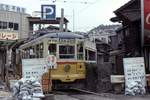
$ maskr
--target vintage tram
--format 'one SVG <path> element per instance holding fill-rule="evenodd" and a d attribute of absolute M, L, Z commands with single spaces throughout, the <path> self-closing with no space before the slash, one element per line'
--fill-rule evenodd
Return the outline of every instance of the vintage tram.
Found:
<path fill-rule="evenodd" d="M 55 55 L 55 56 L 57 60 L 57 66 L 56 66 L 50 70 L 51 77 L 53 82 L 53 86 L 55 86 L 59 84 L 63 85 L 66 84 L 68 85 L 72 83 L 78 83 L 81 81 L 85 80 L 86 76 L 86 67 L 85 63 L 96 63 L 96 47 L 95 43 L 88 40 L 88 39 L 81 35 L 73 33 L 74 32 L 59 32 L 57 33 L 49 33 L 40 37 L 34 39 L 20 46 L 20 49 L 23 51 L 22 56 L 23 59 L 30 58 L 45 58 L 49 55 Z"/>

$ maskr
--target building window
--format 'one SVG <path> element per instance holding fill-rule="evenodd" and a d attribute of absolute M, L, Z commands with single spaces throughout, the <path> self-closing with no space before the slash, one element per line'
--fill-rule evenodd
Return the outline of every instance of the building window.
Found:
<path fill-rule="evenodd" d="M 16 7 L 14 5 L 13 7 L 12 5 L 12 9 L 14 12 Z"/>
<path fill-rule="evenodd" d="M 14 23 L 14 30 L 18 30 L 19 29 L 19 25 L 16 23 Z"/>
<path fill-rule="evenodd" d="M 110 55 L 106 54 L 104 56 L 104 62 L 109 62 L 109 56 Z"/>
<path fill-rule="evenodd" d="M 17 12 L 20 12 L 20 8 L 18 6 L 17 8 Z"/>
<path fill-rule="evenodd" d="M 2 22 L 0 20 L 0 30 L 2 27 Z"/>
<path fill-rule="evenodd" d="M 13 27 L 13 23 L 11 22 L 9 22 L 9 28 L 12 29 Z"/>
<path fill-rule="evenodd" d="M 4 4 L 1 4 L 1 10 L 4 10 Z"/>
<path fill-rule="evenodd" d="M 7 29 L 7 22 L 2 22 L 2 29 Z"/>
<path fill-rule="evenodd" d="M 129 29 L 126 29 L 125 31 L 125 35 L 127 36 L 131 35 L 129 33 Z"/>
<path fill-rule="evenodd" d="M 6 5 L 6 11 L 9 11 L 10 7 L 9 9 L 9 5 Z"/>
<path fill-rule="evenodd" d="M 25 8 L 22 8 L 22 13 L 25 13 Z"/>
<path fill-rule="evenodd" d="M 10 22 L 0 21 L 0 29 L 15 30 L 19 30 L 19 24 L 17 23 Z"/>

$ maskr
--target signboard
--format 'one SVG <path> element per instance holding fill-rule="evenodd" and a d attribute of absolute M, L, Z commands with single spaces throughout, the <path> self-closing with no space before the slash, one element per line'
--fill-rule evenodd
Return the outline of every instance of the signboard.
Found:
<path fill-rule="evenodd" d="M 132 90 L 134 94 L 135 90 L 136 91 L 137 88 L 139 93 L 139 90 L 141 94 L 144 94 L 145 92 L 146 80 L 145 75 L 145 71 L 144 58 L 142 57 L 136 57 L 134 58 L 124 58 L 123 61 L 124 66 L 125 82 L 125 92 L 126 94 L 131 93 Z"/>
<path fill-rule="evenodd" d="M 46 59 L 46 63 L 49 68 L 53 69 L 57 68 L 57 60 L 56 56 L 52 55 L 48 55 Z"/>
<path fill-rule="evenodd" d="M 41 5 L 41 13 L 42 11 L 41 15 L 42 13 L 41 18 L 44 20 L 55 20 L 56 18 L 56 9 L 55 5 Z"/>
<path fill-rule="evenodd" d="M 22 77 L 26 79 L 34 78 L 38 80 L 41 80 L 42 74 L 48 71 L 47 66 L 45 60 L 45 58 L 39 58 L 37 59 L 23 59 L 22 62 L 22 71 L 23 75 L 22 73 L 23 76 Z"/>
<path fill-rule="evenodd" d="M 47 42 L 49 43 L 54 43 L 67 44 L 75 44 L 76 42 L 76 40 L 74 39 L 58 39 L 60 40 L 56 39 L 52 39 Z"/>
<path fill-rule="evenodd" d="M 11 11 L 21 13 L 25 13 L 25 10 L 27 9 L 24 8 L 11 5 L 4 4 L 0 4 L 0 10 L 5 11 Z"/>
<path fill-rule="evenodd" d="M 150 3 L 150 0 L 141 0 L 141 9 L 142 7 L 141 12 L 142 26 L 142 45 L 145 45 L 150 44 L 150 5 L 149 7 Z"/>
<path fill-rule="evenodd" d="M 59 39 L 59 43 L 62 44 L 75 44 L 75 39 Z"/>
<path fill-rule="evenodd" d="M 18 38 L 18 33 L 5 32 L 0 32 L 0 40 L 8 40 L 6 39 L 11 40 L 17 40 Z"/>

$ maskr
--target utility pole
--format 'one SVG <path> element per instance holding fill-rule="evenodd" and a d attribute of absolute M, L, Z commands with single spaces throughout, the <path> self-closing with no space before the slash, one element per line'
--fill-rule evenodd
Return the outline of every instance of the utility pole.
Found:
<path fill-rule="evenodd" d="M 73 10 L 73 33 L 75 30 L 75 20 L 74 9 Z"/>
<path fill-rule="evenodd" d="M 65 9 L 61 8 L 61 13 L 60 26 L 60 32 L 63 32 L 63 28 L 64 20 L 64 10 Z"/>
<path fill-rule="evenodd" d="M 7 44 L 6 49 L 6 60 L 5 69 L 5 73 L 6 77 L 5 75 L 5 81 L 8 86 L 8 81 L 9 73 L 8 72 L 10 64 L 9 65 L 9 61 L 10 57 L 9 59 L 10 55 L 9 48 Z"/>

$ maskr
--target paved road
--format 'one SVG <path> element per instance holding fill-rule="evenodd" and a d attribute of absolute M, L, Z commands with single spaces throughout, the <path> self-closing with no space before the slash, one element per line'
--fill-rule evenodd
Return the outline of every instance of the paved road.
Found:
<path fill-rule="evenodd" d="M 145 96 L 142 97 L 142 96 L 131 97 L 122 95 L 118 96 L 111 97 L 113 96 L 109 97 L 105 97 L 92 95 L 55 95 L 54 99 L 55 97 L 55 100 L 150 100 L 150 96 L 149 95 Z"/>
<path fill-rule="evenodd" d="M 114 100 L 116 99 L 111 99 L 102 97 L 98 97 L 93 95 L 76 95 L 72 96 L 62 95 L 55 95 L 55 100 Z"/>

